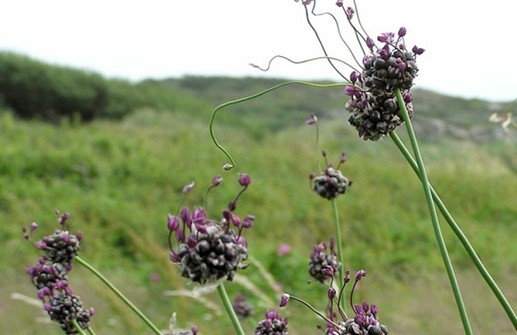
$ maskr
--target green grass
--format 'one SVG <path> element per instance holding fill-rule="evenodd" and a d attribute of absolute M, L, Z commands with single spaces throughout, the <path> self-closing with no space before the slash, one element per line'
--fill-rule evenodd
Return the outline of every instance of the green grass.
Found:
<path fill-rule="evenodd" d="M 37 262 L 39 252 L 22 238 L 21 228 L 34 221 L 40 224 L 39 234 L 49 233 L 56 228 L 55 208 L 71 213 L 72 229 L 84 231 L 81 256 L 108 276 L 160 326 L 165 327 L 172 312 L 177 312 L 180 326 L 199 325 L 202 333 L 226 334 L 230 326 L 226 317 L 215 315 L 214 310 L 190 298 L 163 296 L 162 291 L 190 288 L 168 261 L 166 215 L 176 209 L 182 187 L 194 179 L 197 186 L 183 202 L 190 206 L 201 205 L 203 192 L 227 160 L 208 139 L 208 123 L 187 113 L 175 114 L 158 113 L 148 109 L 134 114 L 120 122 L 98 121 L 83 125 L 67 123 L 56 125 L 17 120 L 5 112 L 0 115 L 0 237 L 3 245 L 0 269 L 3 274 L 1 282 L 0 333 L 56 334 L 56 325 L 35 323 L 35 318 L 43 314 L 37 308 L 8 297 L 13 292 L 36 297 L 24 268 Z M 355 271 L 363 267 L 369 271 L 358 296 L 379 304 L 381 320 L 396 333 L 454 333 L 460 326 L 433 235 L 420 184 L 388 138 L 376 144 L 359 140 L 343 119 L 323 120 L 321 124 L 321 149 L 326 149 L 330 160 L 336 161 L 343 150 L 349 155 L 342 171 L 355 183 L 338 202 L 343 229 L 345 265 Z M 291 118 L 291 125 L 275 132 L 263 131 L 262 136 L 252 138 L 245 127 L 236 127 L 230 119 L 238 115 L 242 122 L 252 124 L 258 116 L 247 117 L 227 110 L 215 128 L 220 141 L 231 151 L 238 164 L 235 170 L 224 174 L 225 181 L 208 198 L 208 213 L 215 218 L 238 191 L 237 172 L 249 172 L 253 182 L 238 206 L 238 215 L 254 214 L 257 218 L 254 228 L 247 232 L 251 252 L 287 291 L 307 299 L 321 309 L 325 306 L 326 288 L 315 283 L 308 285 L 307 262 L 313 245 L 329 238 L 333 231 L 331 203 L 310 192 L 308 176 L 311 171 L 317 172 L 319 156 L 314 147 L 314 129 L 304 126 L 305 111 Z M 516 150 L 512 143 L 496 142 L 481 144 L 462 141 L 426 142 L 422 148 L 431 181 L 478 251 L 515 306 L 517 298 L 511 279 L 517 274 L 517 208 L 517 177 L 506 157 Z M 510 333 L 511 326 L 484 284 L 475 274 L 471 263 L 453 236 L 444 225 L 448 245 L 465 291 L 469 310 L 475 315 L 474 324 L 479 333 Z M 96 307 L 93 325 L 98 334 L 113 333 L 140 334 L 146 333 L 140 322 L 92 277 L 77 265 L 71 274 L 73 286 L 87 305 Z M 313 333 L 318 322 L 297 305 L 287 308 L 293 335 Z M 279 292 L 273 292 L 255 266 L 241 273 L 248 278 L 274 302 Z M 256 307 L 255 319 L 260 320 L 265 308 L 259 295 L 230 282 L 227 287 L 231 295 L 239 291 L 247 293 Z M 289 243 L 294 251 L 281 259 L 275 255 L 279 243 Z M 149 280 L 150 273 L 159 273 L 162 279 L 156 283 Z M 209 293 L 206 298 L 218 305 L 217 294 Z M 244 323 L 247 333 L 252 333 L 253 325 Z"/>

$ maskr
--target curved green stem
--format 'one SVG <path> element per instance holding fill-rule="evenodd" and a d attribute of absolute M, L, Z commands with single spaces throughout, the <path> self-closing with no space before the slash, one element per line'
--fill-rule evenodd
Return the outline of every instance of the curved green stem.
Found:
<path fill-rule="evenodd" d="M 290 81 L 283 83 L 279 84 L 257 93 L 249 96 L 234 100 L 229 101 L 222 104 L 216 107 L 212 112 L 209 125 L 209 130 L 211 138 L 215 145 L 226 155 L 230 162 L 224 165 L 224 170 L 229 170 L 236 166 L 234 159 L 229 153 L 218 141 L 215 136 L 213 127 L 216 115 L 222 109 L 226 107 L 254 99 L 273 91 L 282 87 L 295 84 L 314 87 L 323 88 L 342 87 L 347 85 L 342 83 L 323 84 L 319 84 L 301 81 Z"/>
<path fill-rule="evenodd" d="M 73 318 L 72 323 L 74 327 L 77 331 L 78 333 L 82 335 L 86 335 L 86 334 L 83 330 L 78 323 L 76 319 L 74 319 Z"/>
<path fill-rule="evenodd" d="M 344 281 L 344 271 L 345 265 L 342 247 L 342 242 L 341 229 L 337 204 L 335 197 L 332 201 L 333 212 L 335 221 L 336 241 L 338 258 L 341 264 L 339 270 L 338 277 L 339 283 L 338 287 L 344 285 L 343 279 Z"/>
<path fill-rule="evenodd" d="M 352 69 L 357 71 L 352 65 L 345 61 L 335 57 L 328 56 L 328 57 L 324 56 L 316 57 L 311 58 L 300 61 L 296 61 L 282 55 L 274 55 L 269 61 L 267 67 L 261 67 L 257 65 L 253 64 L 249 64 L 252 66 L 264 72 L 266 72 L 270 70 L 273 61 L 278 58 L 283 59 L 293 64 L 302 64 L 318 60 L 333 60 L 341 63 L 351 68 Z M 350 80 L 346 78 L 345 77 L 345 81 L 350 82 Z"/>
<path fill-rule="evenodd" d="M 453 292 L 466 335 L 472 335 L 472 331 L 471 327 L 457 280 L 454 271 L 447 249 L 440 227 L 429 184 L 424 164 L 413 128 L 402 96 L 400 90 L 397 89 L 395 92 L 398 104 L 400 108 L 416 159 L 421 180 L 433 227 L 440 251 Z"/>
<path fill-rule="evenodd" d="M 322 41 L 316 29 L 312 24 L 312 23 L 309 17 L 309 12 L 306 5 L 304 5 L 305 12 L 306 16 L 306 20 L 311 29 L 312 29 L 325 56 L 328 58 L 328 54 Z M 347 80 L 347 77 L 342 74 L 336 67 L 332 61 L 333 60 L 327 59 L 332 68 L 336 71 L 336 73 L 340 75 L 343 79 Z M 315 1 L 313 5 L 314 7 L 315 5 Z"/>
<path fill-rule="evenodd" d="M 90 327 L 88 327 L 87 330 L 90 335 L 96 335 L 92 328 Z"/>
<path fill-rule="evenodd" d="M 238 335 L 245 335 L 245 333 L 233 308 L 226 291 L 223 283 L 221 283 L 221 284 L 217 286 L 217 290 L 222 301 L 225 309 L 230 319 L 235 330 Z"/>
<path fill-rule="evenodd" d="M 75 260 L 91 272 L 97 277 L 121 299 L 134 313 L 138 315 L 141 319 L 154 333 L 158 335 L 162 335 L 162 332 L 126 297 L 122 293 L 105 277 L 92 266 L 80 257 L 76 257 Z"/>
<path fill-rule="evenodd" d="M 430 184 L 431 192 L 435 203 L 451 229 L 459 240 L 462 245 L 474 263 L 477 269 L 500 303 L 514 327 L 517 331 L 517 316 L 503 293 L 486 268 L 468 239 L 456 222 L 437 193 Z M 393 141 L 415 173 L 420 177 L 418 166 L 416 162 L 408 150 L 395 132 L 390 132 L 390 136 Z"/>

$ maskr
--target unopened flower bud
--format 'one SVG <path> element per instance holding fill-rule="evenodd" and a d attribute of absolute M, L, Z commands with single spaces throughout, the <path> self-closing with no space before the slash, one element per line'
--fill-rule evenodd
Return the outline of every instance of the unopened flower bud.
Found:
<path fill-rule="evenodd" d="M 288 294 L 284 293 L 283 295 L 282 293 L 280 300 L 279 307 L 281 307 L 281 308 L 286 306 L 290 298 L 290 296 Z"/>
<path fill-rule="evenodd" d="M 244 173 L 241 173 L 239 177 L 239 184 L 244 187 L 248 186 L 251 182 L 251 180 L 248 174 Z"/>

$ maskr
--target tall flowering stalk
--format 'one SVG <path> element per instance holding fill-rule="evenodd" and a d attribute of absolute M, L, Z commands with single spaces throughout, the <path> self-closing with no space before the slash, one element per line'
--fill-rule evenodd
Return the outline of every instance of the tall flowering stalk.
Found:
<path fill-rule="evenodd" d="M 345 22 L 350 26 L 363 55 L 359 58 L 353 53 L 350 45 L 341 35 L 339 20 L 332 13 L 315 13 L 316 0 L 301 0 L 306 19 L 320 46 L 324 56 L 303 61 L 295 61 L 283 56 L 274 56 L 265 69 L 254 64 L 253 66 L 266 72 L 271 66 L 274 59 L 281 58 L 296 64 L 325 59 L 344 81 L 344 93 L 349 99 L 345 106 L 348 116 L 348 123 L 356 128 L 359 137 L 368 141 L 376 141 L 386 136 L 392 139 L 421 181 L 437 242 L 447 273 L 466 335 L 472 334 L 472 330 L 454 271 L 442 234 L 435 207 L 436 205 L 483 277 L 499 301 L 517 331 L 517 317 L 504 295 L 486 269 L 468 240 L 430 184 L 425 170 L 425 166 L 411 122 L 414 111 L 410 89 L 414 85 L 413 81 L 418 74 L 417 57 L 424 53 L 424 49 L 417 46 L 407 47 L 405 40 L 407 29 L 402 26 L 396 33 L 390 32 L 380 34 L 375 42 L 365 30 L 358 14 L 358 9 L 354 0 L 352 6 L 346 6 L 344 1 L 339 0 L 335 3 L 343 14 Z M 311 16 L 329 15 L 335 21 L 338 33 L 354 60 L 354 65 L 328 54 L 327 50 L 311 20 Z M 213 129 L 216 114 L 224 107 L 257 98 L 265 94 L 294 83 L 321 88 L 335 87 L 340 84 L 329 84 L 319 85 L 303 82 L 287 82 L 250 96 L 223 104 L 214 109 L 210 123 L 210 134 L 217 147 L 224 152 L 231 162 L 225 165 L 226 170 L 234 168 L 235 162 L 227 150 L 217 141 Z M 414 158 L 395 133 L 396 128 L 404 123 L 410 139 Z M 342 64 L 353 70 L 349 76 L 343 75 Z"/>

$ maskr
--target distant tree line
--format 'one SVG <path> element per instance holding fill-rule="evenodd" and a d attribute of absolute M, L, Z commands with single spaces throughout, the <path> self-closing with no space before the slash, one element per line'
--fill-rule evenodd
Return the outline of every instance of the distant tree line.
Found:
<path fill-rule="evenodd" d="M 50 65 L 19 54 L 7 52 L 0 52 L 0 104 L 13 110 L 15 114 L 22 118 L 30 119 L 34 118 L 47 121 L 55 122 L 65 118 L 79 118 L 83 121 L 90 121 L 97 118 L 105 118 L 120 119 L 139 108 L 148 107 L 160 110 L 174 111 L 178 109 L 193 108 L 196 104 L 196 99 L 187 93 L 181 92 L 164 83 L 156 81 L 146 81 L 135 83 L 119 79 L 107 79 L 96 73 L 66 67 Z"/>

